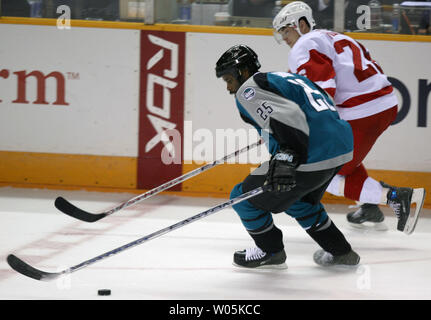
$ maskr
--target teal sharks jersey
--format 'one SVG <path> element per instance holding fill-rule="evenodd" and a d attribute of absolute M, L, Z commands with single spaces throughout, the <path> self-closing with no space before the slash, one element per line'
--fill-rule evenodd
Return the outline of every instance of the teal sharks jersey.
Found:
<path fill-rule="evenodd" d="M 275 72 L 263 73 L 259 72 L 248 79 L 239 89 L 236 94 L 236 102 L 242 119 L 255 127 L 266 142 L 270 153 L 274 155 L 280 148 L 293 150 L 299 155 L 300 165 L 296 170 L 300 171 L 318 171 L 337 167 L 350 161 L 353 156 L 353 137 L 350 125 L 339 117 L 332 100 L 324 90 L 305 77 L 285 72 Z"/>

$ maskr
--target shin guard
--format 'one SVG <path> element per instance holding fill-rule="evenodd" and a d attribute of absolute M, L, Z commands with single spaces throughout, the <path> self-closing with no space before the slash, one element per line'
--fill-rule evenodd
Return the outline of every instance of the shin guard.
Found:
<path fill-rule="evenodd" d="M 334 256 L 338 256 L 343 255 L 351 251 L 351 246 L 347 241 L 344 236 L 341 232 L 332 221 L 328 218 L 329 220 L 319 226 L 325 226 L 323 227 L 311 228 L 305 231 L 311 236 L 311 238 L 321 246 L 321 248 L 330 253 Z"/>

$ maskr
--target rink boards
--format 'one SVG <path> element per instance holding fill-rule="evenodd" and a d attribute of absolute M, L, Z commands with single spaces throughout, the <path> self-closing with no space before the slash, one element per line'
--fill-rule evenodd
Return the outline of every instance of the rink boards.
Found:
<path fill-rule="evenodd" d="M 264 71 L 286 71 L 289 48 L 285 45 L 277 45 L 270 30 L 218 27 L 161 25 L 147 26 L 141 24 L 76 21 L 69 30 L 58 30 L 53 19 L 2 19 L 0 26 L 1 45 L 0 52 L 0 183 L 4 185 L 136 191 L 151 188 L 256 141 L 257 137 L 253 129 L 242 122 L 235 107 L 233 97 L 227 93 L 224 82 L 214 76 L 214 66 L 221 54 L 232 45 L 242 43 L 251 46 L 258 54 Z M 366 159 L 365 164 L 373 177 L 393 184 L 425 187 L 431 189 L 431 151 L 429 145 L 431 138 L 430 122 L 427 112 L 431 88 L 430 37 L 354 34 L 380 64 L 393 83 L 400 101 L 399 115 L 396 122 L 382 136 Z M 241 155 L 238 161 L 221 165 L 187 181 L 173 189 L 187 194 L 224 196 L 256 166 L 269 156 L 264 149 Z M 328 201 L 340 200 L 326 195 Z M 429 195 L 425 203 L 431 206 L 431 199 Z"/>

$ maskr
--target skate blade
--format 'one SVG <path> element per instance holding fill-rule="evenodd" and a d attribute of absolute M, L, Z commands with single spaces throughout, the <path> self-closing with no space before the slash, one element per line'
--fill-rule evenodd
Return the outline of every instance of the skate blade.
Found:
<path fill-rule="evenodd" d="M 382 231 L 387 231 L 388 229 L 387 225 L 383 222 L 376 223 L 372 222 L 365 222 L 360 224 L 356 223 L 348 222 L 348 224 L 352 229 L 357 230 L 364 232 L 375 231 L 381 232 Z"/>
<path fill-rule="evenodd" d="M 412 234 L 415 229 L 418 219 L 418 218 L 423 206 L 426 193 L 424 188 L 418 188 L 413 190 L 411 204 L 416 204 L 415 212 L 413 216 L 409 216 L 409 218 L 408 218 L 404 229 L 403 232 L 408 235 Z"/>
<path fill-rule="evenodd" d="M 344 272 L 350 272 L 355 271 L 362 265 L 359 263 L 355 265 L 340 264 L 328 265 L 324 265 L 316 263 L 319 268 L 325 269 L 329 271 Z"/>
<path fill-rule="evenodd" d="M 233 265 L 240 268 L 250 270 L 272 270 L 270 269 L 277 270 L 283 270 L 288 268 L 287 264 L 286 263 L 275 265 L 265 265 L 257 267 L 252 268 L 250 267 L 245 267 L 237 264 L 233 262 Z"/>

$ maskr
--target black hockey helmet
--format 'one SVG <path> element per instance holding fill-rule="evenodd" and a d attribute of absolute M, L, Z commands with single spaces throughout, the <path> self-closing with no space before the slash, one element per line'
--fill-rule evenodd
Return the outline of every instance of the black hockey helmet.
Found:
<path fill-rule="evenodd" d="M 233 73 L 238 79 L 240 76 L 240 70 L 238 69 L 245 67 L 253 74 L 258 71 L 261 66 L 256 53 L 249 47 L 241 44 L 242 45 L 236 45 L 227 50 L 219 59 L 216 64 L 216 73 L 217 79 L 227 73 Z"/>

